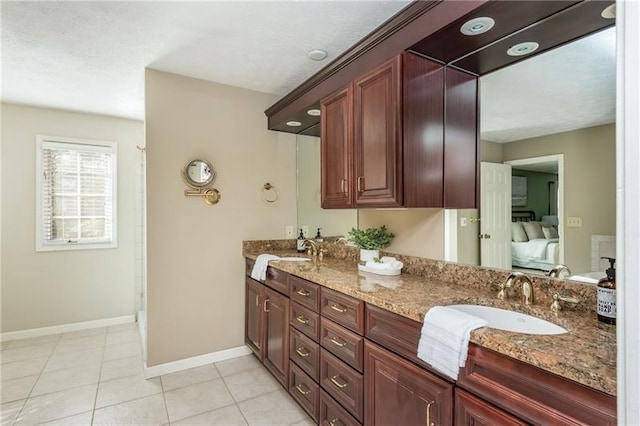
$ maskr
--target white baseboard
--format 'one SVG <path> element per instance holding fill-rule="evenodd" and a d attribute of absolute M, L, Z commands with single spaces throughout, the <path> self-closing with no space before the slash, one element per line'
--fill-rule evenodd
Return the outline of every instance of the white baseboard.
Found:
<path fill-rule="evenodd" d="M 237 347 L 193 357 L 171 362 L 154 366 L 147 367 L 145 362 L 144 375 L 146 379 L 147 379 L 192 368 L 203 366 L 209 364 L 250 354 L 251 350 L 247 345 Z"/>
<path fill-rule="evenodd" d="M 125 316 L 73 323 L 54 326 L 22 330 L 10 332 L 0 333 L 0 342 L 22 339 L 69 332 L 88 329 L 97 328 L 135 322 L 135 315 L 127 315 Z"/>

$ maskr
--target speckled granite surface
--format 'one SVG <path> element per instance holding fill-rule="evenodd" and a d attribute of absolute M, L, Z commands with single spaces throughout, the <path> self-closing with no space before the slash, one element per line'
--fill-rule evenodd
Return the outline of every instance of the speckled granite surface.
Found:
<path fill-rule="evenodd" d="M 341 245 L 321 262 L 284 262 L 270 263 L 274 267 L 422 323 L 428 309 L 436 305 L 465 304 L 486 305 L 518 311 L 540 317 L 566 328 L 570 332 L 560 335 L 530 335 L 485 328 L 472 332 L 471 341 L 479 345 L 612 395 L 616 395 L 616 344 L 615 327 L 599 324 L 593 310 L 595 305 L 595 287 L 542 278 L 534 280 L 535 303 L 531 308 L 520 304 L 518 295 L 515 291 L 508 301 L 497 300 L 494 282 L 503 282 L 509 272 L 468 266 L 412 257 L 394 255 L 406 264 L 402 274 L 393 278 L 358 271 L 356 264 L 357 250 Z M 244 242 L 242 255 L 254 259 L 259 253 L 269 253 L 284 257 L 294 255 L 295 240 L 281 240 L 281 242 Z M 566 309 L 555 315 L 549 308 L 554 292 L 573 295 L 582 301 L 575 309 Z M 326 244 L 331 251 L 337 244 Z"/>

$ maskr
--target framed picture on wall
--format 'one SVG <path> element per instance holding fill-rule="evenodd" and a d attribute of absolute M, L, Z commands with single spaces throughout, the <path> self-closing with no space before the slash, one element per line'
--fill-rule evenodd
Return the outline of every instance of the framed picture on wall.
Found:
<path fill-rule="evenodd" d="M 512 206 L 520 207 L 524 207 L 527 203 L 527 178 L 522 176 L 512 176 Z"/>

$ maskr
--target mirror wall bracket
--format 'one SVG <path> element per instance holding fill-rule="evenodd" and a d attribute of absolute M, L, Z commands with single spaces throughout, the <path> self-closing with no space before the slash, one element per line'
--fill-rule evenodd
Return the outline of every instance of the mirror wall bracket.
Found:
<path fill-rule="evenodd" d="M 184 197 L 203 197 L 204 202 L 209 205 L 213 205 L 219 202 L 221 197 L 220 192 L 216 189 L 211 187 L 216 177 L 216 173 L 210 162 L 200 159 L 195 159 L 188 162 L 181 171 L 181 176 L 184 182 L 190 189 L 184 189 Z"/>

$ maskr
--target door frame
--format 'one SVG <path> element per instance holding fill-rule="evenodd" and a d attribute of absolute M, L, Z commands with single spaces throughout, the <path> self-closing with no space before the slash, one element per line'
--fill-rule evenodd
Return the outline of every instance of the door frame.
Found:
<path fill-rule="evenodd" d="M 504 163 L 512 166 L 512 169 L 515 166 L 531 165 L 541 163 L 557 162 L 558 166 L 558 185 L 557 194 L 558 204 L 557 209 L 559 241 L 559 247 L 558 260 L 560 264 L 564 264 L 565 243 L 564 214 L 564 154 L 554 154 L 543 156 L 526 158 L 506 161 Z"/>

